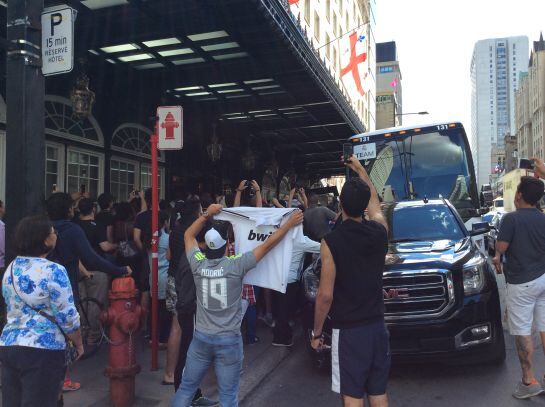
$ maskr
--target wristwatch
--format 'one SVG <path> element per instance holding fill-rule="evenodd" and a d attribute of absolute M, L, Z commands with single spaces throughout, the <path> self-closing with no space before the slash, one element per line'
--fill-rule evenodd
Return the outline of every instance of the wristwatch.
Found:
<path fill-rule="evenodd" d="M 205 210 L 202 215 L 204 217 L 207 219 L 208 219 L 210 215 L 209 214 L 207 210 Z"/>
<path fill-rule="evenodd" d="M 313 329 L 311 332 L 312 340 L 323 339 L 323 333 L 321 333 L 321 334 L 317 336 L 317 334 L 316 336 Z"/>

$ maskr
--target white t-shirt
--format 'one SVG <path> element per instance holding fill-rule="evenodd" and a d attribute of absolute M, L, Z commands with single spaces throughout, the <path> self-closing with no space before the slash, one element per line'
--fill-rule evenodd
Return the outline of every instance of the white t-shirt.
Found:
<path fill-rule="evenodd" d="M 261 244 L 288 219 L 291 213 L 296 209 L 237 207 L 222 210 L 214 219 L 229 221 L 233 226 L 235 237 L 235 251 L 240 254 L 251 251 Z M 292 229 L 258 264 L 256 268 L 249 271 L 244 278 L 244 283 L 272 289 L 280 292 L 285 293 L 288 281 L 290 265 L 293 253 L 294 242 L 304 242 L 303 229 L 300 225 Z"/>

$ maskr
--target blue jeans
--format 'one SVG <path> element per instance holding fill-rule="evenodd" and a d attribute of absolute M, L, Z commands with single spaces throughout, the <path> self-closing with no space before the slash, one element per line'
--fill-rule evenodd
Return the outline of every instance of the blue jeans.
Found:
<path fill-rule="evenodd" d="M 243 358 L 243 343 L 240 335 L 224 336 L 210 335 L 195 331 L 194 336 L 188 351 L 186 364 L 183 373 L 181 384 L 176 393 L 171 407 L 190 407 L 194 396 L 209 367 L 214 364 L 218 385 L 220 406 L 225 407 L 238 407 L 238 395 Z"/>

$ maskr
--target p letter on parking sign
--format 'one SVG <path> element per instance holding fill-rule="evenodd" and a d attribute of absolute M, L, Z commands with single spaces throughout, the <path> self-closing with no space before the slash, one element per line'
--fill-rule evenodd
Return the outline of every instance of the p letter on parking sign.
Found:
<path fill-rule="evenodd" d="M 46 76 L 71 72 L 73 68 L 74 51 L 74 22 L 77 14 L 76 10 L 66 5 L 45 8 L 41 16 L 42 32 L 42 73 Z"/>

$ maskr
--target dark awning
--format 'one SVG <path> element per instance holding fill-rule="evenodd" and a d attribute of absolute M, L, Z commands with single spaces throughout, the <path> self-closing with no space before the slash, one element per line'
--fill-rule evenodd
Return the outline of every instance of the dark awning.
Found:
<path fill-rule="evenodd" d="M 282 1 L 276 0 L 100 0 L 75 1 L 67 2 L 79 11 L 76 23 L 77 56 L 87 60 L 86 71 L 91 79 L 91 86 L 97 95 L 95 116 L 115 127 L 115 121 L 149 117 L 157 104 L 182 104 L 188 127 L 187 146 L 202 146 L 207 142 L 209 124 L 217 121 L 224 144 L 250 139 L 255 146 L 275 149 L 276 154 L 289 153 L 297 170 L 325 176 L 343 171 L 339 161 L 343 142 L 352 135 L 364 131 L 364 126 L 329 72 Z M 72 84 L 66 76 L 47 78 L 48 90 L 68 89 Z"/>

